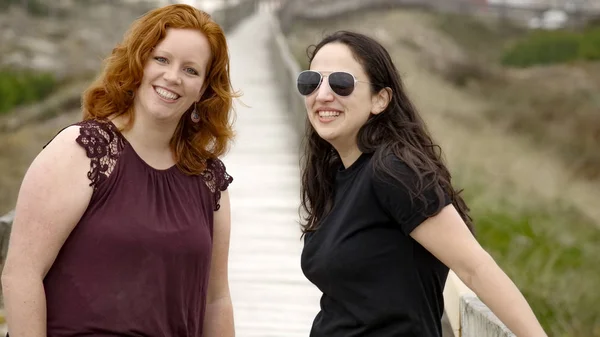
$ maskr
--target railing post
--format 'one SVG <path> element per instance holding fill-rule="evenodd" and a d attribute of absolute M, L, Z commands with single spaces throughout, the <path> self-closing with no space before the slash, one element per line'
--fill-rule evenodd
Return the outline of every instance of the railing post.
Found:
<path fill-rule="evenodd" d="M 0 251 L 0 271 L 2 270 L 6 257 L 8 246 L 13 221 L 14 217 L 14 210 L 8 213 L 0 218 L 0 246 L 1 244 Z"/>

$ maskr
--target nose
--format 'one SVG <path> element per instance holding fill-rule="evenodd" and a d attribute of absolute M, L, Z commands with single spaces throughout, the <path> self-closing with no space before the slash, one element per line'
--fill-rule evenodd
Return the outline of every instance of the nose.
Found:
<path fill-rule="evenodd" d="M 181 80 L 178 70 L 176 67 L 170 66 L 172 67 L 165 68 L 165 73 L 164 71 L 163 77 L 165 81 L 176 84 L 180 84 Z"/>
<path fill-rule="evenodd" d="M 330 86 L 329 87 L 328 77 L 324 77 L 321 84 L 317 90 L 316 96 L 316 100 L 322 102 L 328 102 L 333 100 L 334 96 Z"/>

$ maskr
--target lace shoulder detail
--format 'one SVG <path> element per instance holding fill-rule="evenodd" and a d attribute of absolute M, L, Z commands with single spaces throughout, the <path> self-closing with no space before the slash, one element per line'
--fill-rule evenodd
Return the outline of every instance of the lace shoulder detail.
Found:
<path fill-rule="evenodd" d="M 224 164 L 221 160 L 217 159 L 211 159 L 207 161 L 207 167 L 201 175 L 210 191 L 213 193 L 213 201 L 214 211 L 220 210 L 220 206 L 219 202 L 221 197 L 221 192 L 226 190 L 233 180 L 233 177 L 226 172 L 226 168 Z"/>
<path fill-rule="evenodd" d="M 87 175 L 90 180 L 90 186 L 95 188 L 105 180 L 107 179 L 114 169 L 125 144 L 124 139 L 117 128 L 112 122 L 105 120 L 87 120 L 74 124 L 80 126 L 80 133 L 76 140 L 79 145 L 85 149 L 87 156 L 90 160 L 90 170 Z"/>

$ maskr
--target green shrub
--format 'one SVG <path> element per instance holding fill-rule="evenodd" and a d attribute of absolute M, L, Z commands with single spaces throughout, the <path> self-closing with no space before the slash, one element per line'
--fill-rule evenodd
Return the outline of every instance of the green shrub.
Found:
<path fill-rule="evenodd" d="M 548 31 L 535 31 L 515 44 L 505 52 L 502 59 L 502 63 L 509 66 L 524 67 L 535 65 L 543 65 L 569 62 L 579 60 L 596 60 L 600 59 L 600 28 L 593 28 L 582 32 L 578 32 L 562 30 Z"/>
<path fill-rule="evenodd" d="M 469 185 L 465 188 L 467 201 L 471 206 L 478 240 L 495 259 L 505 272 L 509 275 L 525 296 L 549 336 L 590 337 L 600 337 L 600 295 L 597 288 L 600 283 L 600 274 L 597 270 L 600 260 L 600 231 L 591 221 L 574 210 L 565 207 L 559 202 L 555 205 L 521 205 L 520 209 L 505 200 L 491 199 L 482 196 L 487 192 L 482 187 Z"/>
<path fill-rule="evenodd" d="M 600 60 L 600 27 L 596 27 L 587 31 L 585 37 L 581 42 L 580 53 L 581 58 L 585 60 Z"/>
<path fill-rule="evenodd" d="M 5 113 L 17 106 L 38 101 L 43 99 L 51 93 L 57 84 L 53 75 L 48 73 L 26 72 L 19 72 L 4 70 L 0 70 L 0 114 Z"/>
<path fill-rule="evenodd" d="M 581 42 L 581 38 L 577 33 L 562 31 L 552 31 L 554 32 L 539 31 L 530 35 L 525 39 L 516 43 L 512 48 L 507 51 L 502 59 L 502 63 L 507 65 L 524 67 L 537 64 L 542 64 L 561 63 L 578 59 Z"/>

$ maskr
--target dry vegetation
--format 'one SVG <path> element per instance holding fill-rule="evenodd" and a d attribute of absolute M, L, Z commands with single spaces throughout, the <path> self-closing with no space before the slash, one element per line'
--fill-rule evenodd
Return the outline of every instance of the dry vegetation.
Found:
<path fill-rule="evenodd" d="M 42 122 L 30 124 L 12 132 L 0 132 L 0 192 L 0 214 L 2 215 L 13 209 L 21 182 L 22 178 L 31 162 L 35 157 L 41 151 L 43 146 L 62 128 L 71 123 L 76 122 L 80 116 L 79 109 Z"/>
<path fill-rule="evenodd" d="M 491 105 L 484 113 L 497 125 L 501 125 L 518 134 L 526 137 L 537 145 L 553 151 L 568 165 L 573 173 L 592 180 L 600 181 L 600 152 L 596 150 L 600 142 L 600 62 L 571 62 L 567 64 L 519 69 L 499 69 L 498 66 L 505 50 L 527 33 L 514 27 L 500 26 L 458 16 L 437 16 L 434 23 L 459 46 L 466 51 L 468 64 L 472 67 L 454 67 L 454 72 L 446 73 L 446 78 L 459 84 L 466 84 L 471 92 L 489 98 Z"/>
<path fill-rule="evenodd" d="M 543 86 L 530 86 L 542 77 L 544 86 L 555 85 L 559 93 L 565 86 L 573 90 L 572 73 L 555 78 L 551 74 L 564 67 L 505 72 L 492 63 L 501 43 L 507 43 L 521 32 L 514 30 L 487 35 L 479 28 L 477 40 L 471 36 L 475 27 L 467 27 L 466 33 L 450 30 L 457 24 L 452 19 L 414 11 L 393 10 L 382 12 L 365 12 L 326 22 L 297 22 L 288 37 L 292 50 L 302 65 L 306 66 L 306 46 L 318 41 L 323 35 L 339 29 L 350 29 L 367 33 L 379 39 L 390 51 L 412 98 L 426 120 L 434 136 L 443 147 L 457 184 L 464 188 L 475 219 L 479 239 L 525 294 L 551 336 L 591 337 L 600 335 L 600 293 L 596 290 L 600 280 L 600 212 L 595 201 L 600 193 L 600 183 L 591 179 L 590 166 L 575 166 L 566 156 L 563 146 L 581 137 L 563 119 L 555 121 L 547 116 L 559 114 L 559 109 L 573 120 L 583 118 L 590 124 L 595 115 L 573 100 L 570 106 L 558 105 L 556 96 Z M 490 37 L 496 38 L 496 51 L 489 49 Z M 580 175 L 584 167 L 587 176 Z M 549 96 L 535 96 L 542 92 Z M 567 84 L 556 84 L 559 79 Z M 551 107 L 550 113 L 543 107 Z M 583 149 L 577 154 L 584 156 Z"/>

